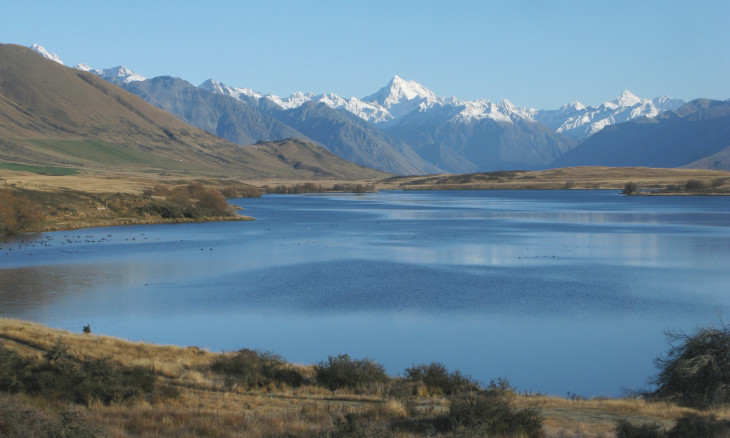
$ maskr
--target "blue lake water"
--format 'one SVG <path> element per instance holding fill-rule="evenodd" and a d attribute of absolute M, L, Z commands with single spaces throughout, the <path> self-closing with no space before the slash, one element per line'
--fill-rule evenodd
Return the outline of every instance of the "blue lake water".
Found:
<path fill-rule="evenodd" d="M 472 191 L 468 192 L 385 192 L 361 195 L 274 195 L 233 201 L 257 221 L 98 228 L 0 239 L 0 315 L 25 319 L 76 332 L 89 323 L 93 332 L 163 344 L 194 345 L 214 351 L 248 348 L 273 351 L 296 363 L 315 363 L 340 353 L 373 358 L 395 376 L 413 364 L 438 361 L 484 382 L 505 376 L 519 389 L 560 395 L 615 396 L 627 389 L 643 389 L 654 372 L 653 359 L 667 350 L 664 330 L 687 330 L 728 321 L 730 313 L 730 197 L 627 197 L 606 191 Z"/>

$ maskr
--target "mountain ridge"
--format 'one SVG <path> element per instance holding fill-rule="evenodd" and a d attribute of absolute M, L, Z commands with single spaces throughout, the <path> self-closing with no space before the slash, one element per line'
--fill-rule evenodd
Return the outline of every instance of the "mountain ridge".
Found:
<path fill-rule="evenodd" d="M 600 165 L 625 167 L 638 166 L 675 168 L 673 167 L 705 168 L 730 170 L 727 149 L 730 145 L 730 100 L 722 101 L 715 101 L 707 99 L 696 99 L 673 111 L 666 111 L 653 118 L 644 117 L 605 128 L 553 162 L 552 166 L 559 167 Z"/>
<path fill-rule="evenodd" d="M 337 174 L 343 179 L 381 178 L 386 174 L 349 163 L 322 150 L 318 146 L 303 140 L 293 141 L 285 160 L 256 148 L 247 148 L 229 142 L 183 122 L 167 112 L 152 106 L 139 97 L 91 73 L 73 69 L 47 59 L 27 47 L 0 43 L 0 161 L 31 164 L 54 165 L 95 172 L 135 172 L 155 175 L 179 175 L 188 177 L 219 176 L 246 178 L 270 177 L 304 179 L 321 178 L 319 160 L 326 160 L 334 166 L 328 170 L 328 177 Z"/>
<path fill-rule="evenodd" d="M 199 89 L 235 99 L 248 106 L 251 120 L 270 117 L 286 125 L 293 136 L 314 140 L 334 153 L 364 165 L 399 174 L 454 173 L 517 169 L 537 170 L 572 162 L 599 139 L 615 138 L 616 133 L 636 129 L 644 135 L 648 129 L 669 130 L 675 134 L 663 133 L 662 142 L 671 142 L 671 137 L 678 135 L 666 118 L 682 118 L 682 111 L 693 113 L 684 122 L 690 122 L 692 117 L 706 119 L 701 110 L 688 108 L 686 102 L 664 96 L 646 99 L 625 90 L 612 100 L 591 107 L 574 101 L 554 110 L 519 107 L 506 100 L 495 102 L 484 99 L 466 101 L 439 96 L 421 84 L 395 75 L 384 87 L 367 97 L 346 99 L 334 94 L 317 94 L 297 92 L 285 98 L 244 88 L 236 88 L 210 79 L 199 85 Z M 272 140 L 278 135 L 272 127 L 260 129 L 264 124 L 249 126 L 240 118 L 233 117 L 234 109 L 214 110 L 218 115 L 217 123 L 187 120 L 206 130 L 238 143 Z M 695 147 L 692 153 L 677 148 L 674 161 L 647 153 L 642 162 L 627 162 L 633 165 L 657 166 L 661 165 L 688 166 L 690 157 L 694 166 L 724 166 L 727 161 L 715 143 L 710 147 Z M 141 89 L 145 79 L 122 66 L 104 70 L 80 67 L 149 99 L 153 93 Z M 185 114 L 196 112 L 192 107 L 183 108 L 180 96 L 169 96 L 164 99 L 156 98 L 155 104 L 185 119 Z M 226 124 L 234 132 L 237 125 L 241 134 L 237 140 L 217 128 Z M 727 135 L 719 125 L 703 121 L 708 129 L 714 129 L 720 137 Z M 618 165 L 626 160 L 590 161 L 594 165 Z M 658 128 L 635 128 L 657 122 Z M 607 160 L 610 155 L 595 153 Z M 699 156 L 705 150 L 709 155 Z"/>

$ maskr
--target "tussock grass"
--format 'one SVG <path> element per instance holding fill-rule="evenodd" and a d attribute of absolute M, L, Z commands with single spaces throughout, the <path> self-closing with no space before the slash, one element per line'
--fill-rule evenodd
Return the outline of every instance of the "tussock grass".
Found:
<path fill-rule="evenodd" d="M 294 437 L 341 436 L 451 437 L 461 432 L 447 428 L 438 419 L 448 417 L 450 397 L 439 391 L 418 391 L 418 384 L 401 379 L 393 379 L 375 388 L 338 388 L 334 390 L 311 383 L 316 376 L 315 366 L 290 364 L 307 379 L 302 386 L 293 387 L 283 384 L 264 385 L 230 384 L 226 377 L 210 369 L 215 360 L 235 357 L 236 353 L 214 353 L 194 347 L 179 347 L 127 341 L 112 337 L 78 333 L 56 330 L 25 321 L 0 318 L 0 346 L 12 350 L 25 357 L 39 359 L 61 342 L 68 347 L 67 354 L 78 361 L 101 359 L 132 367 L 137 366 L 153 371 L 159 387 L 176 389 L 180 395 L 175 398 L 149 396 L 129 403 L 107 405 L 91 402 L 88 406 L 21 394 L 0 394 L 0 411 L 24 420 L 10 424 L 7 416 L 1 416 L 0 428 L 15 429 L 30 433 L 43 428 L 58 432 L 65 427 L 85 431 L 87 436 L 136 437 L 174 437 L 212 436 L 261 437 L 284 436 Z M 665 402 L 652 402 L 637 398 L 577 400 L 540 395 L 532 396 L 511 394 L 508 401 L 515 411 L 537 409 L 543 417 L 542 431 L 546 437 L 614 437 L 617 421 L 623 419 L 637 425 L 656 424 L 669 430 L 678 419 L 688 414 L 713 415 L 720 419 L 730 419 L 730 407 L 722 407 L 703 412 Z"/>

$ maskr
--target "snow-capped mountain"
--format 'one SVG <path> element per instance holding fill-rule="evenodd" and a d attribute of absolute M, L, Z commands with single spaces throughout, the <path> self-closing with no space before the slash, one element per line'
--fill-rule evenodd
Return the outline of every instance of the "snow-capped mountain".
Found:
<path fill-rule="evenodd" d="M 146 78 L 133 72 L 133 71 L 122 65 L 116 67 L 105 69 L 94 69 L 85 64 L 79 64 L 73 67 L 76 69 L 93 73 L 110 82 L 117 84 L 125 84 L 136 81 L 144 81 Z"/>
<path fill-rule="evenodd" d="M 64 65 L 63 61 L 61 60 L 59 56 L 54 53 L 49 52 L 42 46 L 38 44 L 33 44 L 30 48 L 34 51 L 39 54 L 45 58 L 60 64 Z"/>
<path fill-rule="evenodd" d="M 517 106 L 506 100 L 499 102 L 482 99 L 467 101 L 440 96 L 419 83 L 395 76 L 382 88 L 369 96 L 344 98 L 335 94 L 318 94 L 298 92 L 286 97 L 263 93 L 249 88 L 232 87 L 211 79 L 194 88 L 212 95 L 221 95 L 244 104 L 250 110 L 194 93 L 187 86 L 183 95 L 172 93 L 164 87 L 169 81 L 148 80 L 123 66 L 98 70 L 82 64 L 76 68 L 94 73 L 148 100 L 197 126 L 223 136 L 235 133 L 240 142 L 272 138 L 288 129 L 319 142 L 336 154 L 357 163 L 396 173 L 472 172 L 505 169 L 536 169 L 545 168 L 586 138 L 608 126 L 642 117 L 654 117 L 663 111 L 677 109 L 684 101 L 664 97 L 646 100 L 626 91 L 615 99 L 592 108 L 575 101 L 553 111 Z M 216 107 L 202 117 L 191 117 L 197 113 L 193 107 L 204 101 Z M 256 113 L 257 124 L 240 122 L 242 116 Z M 285 129 L 272 120 L 283 123 Z"/>
<path fill-rule="evenodd" d="M 210 80 L 205 82 L 201 87 L 255 104 L 264 99 L 283 109 L 296 108 L 307 102 L 313 101 L 323 103 L 334 109 L 343 109 L 375 125 L 391 126 L 397 124 L 408 115 L 411 120 L 416 113 L 433 120 L 435 116 L 447 121 L 467 123 L 489 119 L 503 123 L 511 123 L 517 119 L 531 120 L 545 124 L 556 132 L 577 140 L 583 139 L 610 125 L 625 122 L 640 117 L 654 117 L 665 110 L 674 110 L 686 102 L 681 100 L 662 97 L 651 99 L 640 98 L 627 90 L 615 99 L 595 107 L 588 107 L 578 102 L 572 102 L 556 110 L 542 110 L 526 107 L 519 107 L 506 100 L 495 102 L 482 99 L 470 101 L 461 101 L 453 97 L 449 98 L 439 96 L 421 84 L 394 76 L 388 84 L 373 94 L 361 99 L 354 97 L 346 99 L 334 94 L 316 94 L 297 92 L 286 98 L 256 92 L 248 88 L 235 88 Z"/>
<path fill-rule="evenodd" d="M 665 96 L 652 99 L 641 98 L 626 90 L 622 94 L 612 101 L 603 103 L 597 107 L 587 107 L 579 102 L 570 103 L 556 110 L 545 110 L 537 111 L 533 118 L 553 129 L 557 132 L 577 140 L 582 140 L 598 132 L 607 126 L 625 122 L 641 117 L 647 117 L 652 118 L 664 111 L 675 110 L 687 102 Z"/>
<path fill-rule="evenodd" d="M 407 118 L 411 123 L 420 116 L 432 122 L 437 121 L 469 124 L 484 120 L 491 120 L 501 123 L 511 123 L 518 119 L 536 121 L 544 124 L 556 132 L 575 140 L 583 140 L 607 126 L 632 120 L 641 117 L 654 117 L 664 111 L 677 109 L 686 102 L 664 96 L 653 99 L 640 98 L 627 90 L 615 99 L 593 107 L 586 106 L 576 101 L 554 110 L 543 110 L 526 107 L 518 107 L 506 100 L 497 103 L 482 99 L 470 101 L 460 101 L 454 97 L 448 98 L 439 96 L 418 82 L 404 79 L 395 75 L 388 84 L 376 92 L 361 99 L 354 97 L 347 99 L 334 94 L 318 94 L 298 92 L 284 98 L 271 94 L 260 93 L 249 88 L 232 87 L 210 79 L 198 87 L 217 93 L 233 97 L 255 107 L 279 108 L 283 110 L 298 108 L 308 102 L 322 103 L 331 108 L 345 110 L 376 126 L 390 127 Z M 144 81 L 144 77 L 123 66 L 106 69 L 95 69 L 80 63 L 75 68 L 94 73 L 115 84 L 125 84 L 136 81 Z M 61 64 L 61 58 L 35 43 L 31 48 L 43 56 Z"/>
<path fill-rule="evenodd" d="M 306 103 L 311 101 L 323 103 L 332 109 L 343 109 L 371 123 L 377 123 L 393 119 L 389 112 L 381 106 L 368 103 L 354 97 L 346 99 L 334 94 L 317 94 L 297 92 L 285 98 L 270 94 L 265 94 L 246 88 L 232 87 L 214 80 L 210 79 L 201 84 L 200 87 L 217 93 L 233 97 L 256 107 L 262 104 L 262 101 L 271 103 L 284 110 L 297 108 Z"/>

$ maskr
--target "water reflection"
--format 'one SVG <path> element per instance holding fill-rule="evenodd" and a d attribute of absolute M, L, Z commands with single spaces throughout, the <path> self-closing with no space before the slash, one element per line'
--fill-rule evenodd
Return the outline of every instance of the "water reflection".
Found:
<path fill-rule="evenodd" d="M 623 387 L 641 387 L 652 372 L 652 359 L 664 351 L 664 329 L 690 329 L 719 321 L 730 310 L 727 294 L 730 260 L 730 200 L 726 198 L 631 198 L 603 192 L 497 192 L 383 193 L 354 196 L 266 196 L 262 199 L 237 201 L 258 221 L 244 222 L 108 228 L 45 234 L 3 244 L 0 253 L 0 315 L 33 320 L 76 332 L 89 323 L 95 332 L 142 340 L 227 350 L 245 347 L 272 350 L 295 362 L 313 363 L 338 353 L 372 357 L 396 374 L 416 362 L 438 360 L 484 381 L 506 375 L 517 387 L 560 394 L 570 391 L 585 395 L 617 395 Z"/>

